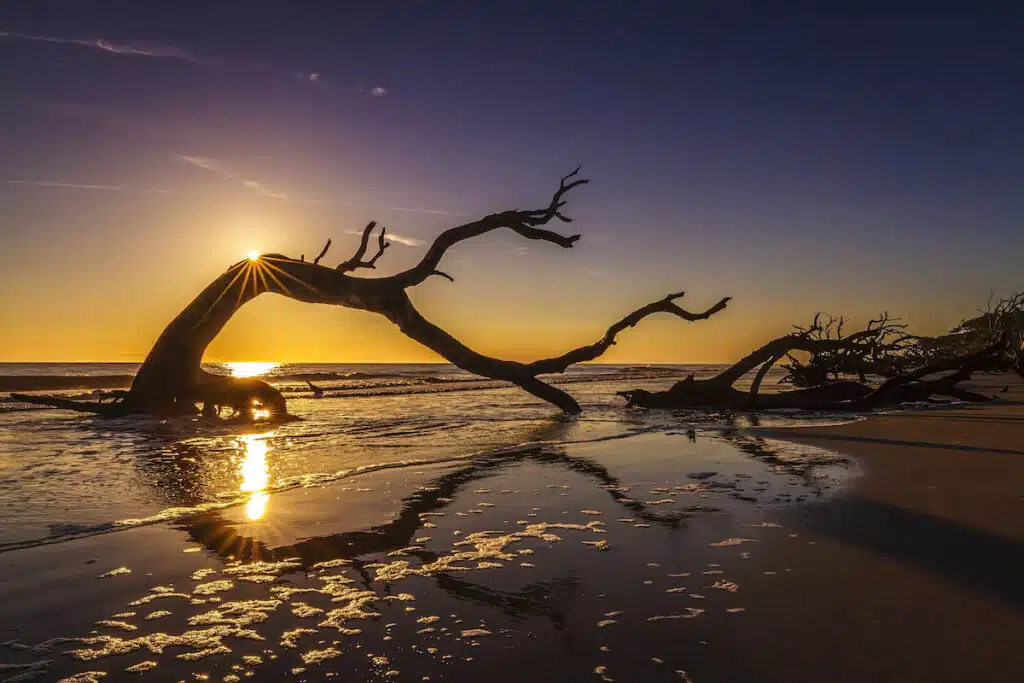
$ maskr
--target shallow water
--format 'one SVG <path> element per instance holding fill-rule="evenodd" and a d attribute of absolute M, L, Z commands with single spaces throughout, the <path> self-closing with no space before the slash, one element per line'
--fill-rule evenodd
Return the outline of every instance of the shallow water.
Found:
<path fill-rule="evenodd" d="M 265 513 L 268 496 L 280 491 L 320 486 L 378 469 L 451 462 L 531 444 L 562 444 L 621 438 L 652 432 L 720 431 L 750 425 L 749 419 L 706 412 L 671 413 L 626 409 L 614 392 L 630 388 L 664 389 L 689 372 L 707 376 L 716 368 L 703 366 L 637 367 L 586 365 L 558 378 L 585 408 L 582 416 L 567 418 L 517 388 L 479 379 L 446 365 L 311 365 L 211 369 L 241 373 L 262 371 L 288 395 L 289 411 L 303 420 L 267 426 L 197 420 L 105 419 L 50 410 L 28 409 L 8 400 L 6 412 L 0 412 L 0 494 L 5 504 L 5 522 L 0 529 L 0 552 L 182 517 L 197 511 L 243 505 L 252 518 Z M 33 377 L 129 377 L 135 366 L 120 364 L 0 364 L 0 376 L 30 387 Z M 762 424 L 776 426 L 807 422 L 785 415 L 761 416 Z M 305 383 L 307 377 L 326 390 L 327 398 L 314 400 Z M 814 423 L 836 418 L 817 416 Z"/>
<path fill-rule="evenodd" d="M 678 674 L 699 663 L 697 639 L 740 623 L 750 586 L 792 569 L 755 560 L 770 548 L 796 538 L 784 516 L 792 503 L 819 501 L 845 486 L 844 459 L 829 452 L 756 437 L 741 429 L 691 432 L 674 428 L 583 443 L 561 443 L 580 426 L 576 421 L 549 421 L 534 433 L 546 442 L 427 465 L 375 470 L 349 480 L 270 493 L 254 491 L 243 505 L 183 514 L 173 522 L 12 552 L 3 557 L 6 577 L 14 589 L 0 612 L 13 634 L 0 658 L 56 678 L 102 671 L 113 681 L 151 669 L 158 680 L 318 680 L 340 674 L 351 680 L 520 680 L 520 676 L 542 675 L 542 680 L 592 680 L 597 668 L 622 680 L 687 680 Z M 250 457 L 237 473 L 245 488 L 258 488 L 271 480 L 259 462 L 271 450 L 249 444 Z M 56 621 L 46 617 L 53 609 L 66 616 Z"/>

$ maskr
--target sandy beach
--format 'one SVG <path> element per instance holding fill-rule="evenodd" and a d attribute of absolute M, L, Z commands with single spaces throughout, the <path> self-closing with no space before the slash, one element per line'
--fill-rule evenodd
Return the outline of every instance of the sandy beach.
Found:
<path fill-rule="evenodd" d="M 3 580 L 3 680 L 346 680 L 554 680 L 809 681 L 1017 681 L 1024 673 L 1016 648 L 1024 623 L 1018 580 L 1024 567 L 1024 391 L 1018 382 L 994 404 L 881 415 L 839 426 L 778 429 L 739 427 L 715 433 L 681 431 L 498 451 L 466 461 L 386 469 L 323 486 L 285 491 L 182 519 L 0 554 Z"/>
<path fill-rule="evenodd" d="M 1018 581 L 1024 572 L 1024 396 L 1020 382 L 1011 380 L 1008 394 L 997 393 L 1008 381 L 993 376 L 974 383 L 975 388 L 1000 396 L 999 404 L 895 413 L 841 426 L 785 430 L 785 438 L 836 450 L 854 457 L 863 471 L 848 494 L 822 505 L 791 512 L 789 523 L 799 525 L 804 542 L 772 547 L 772 557 L 801 569 L 767 591 L 764 583 L 756 584 L 758 610 L 749 614 L 742 633 L 730 634 L 726 647 L 743 647 L 744 659 L 762 672 L 743 673 L 745 680 L 1002 681 L 1022 680 L 1024 665 L 1017 648 L 1024 625 L 1024 598 Z"/>

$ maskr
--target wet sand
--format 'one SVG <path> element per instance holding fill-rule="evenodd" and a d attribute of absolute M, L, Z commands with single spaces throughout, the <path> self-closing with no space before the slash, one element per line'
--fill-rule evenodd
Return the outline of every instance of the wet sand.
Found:
<path fill-rule="evenodd" d="M 528 448 L 448 465 L 377 472 L 333 486 L 284 492 L 250 504 L 188 519 L 0 555 L 3 601 L 0 663 L 31 668 L 0 670 L 0 680 L 55 680 L 92 671 L 107 674 L 97 680 L 476 680 L 761 681 L 1015 681 L 1024 679 L 1024 662 L 1017 647 L 1024 628 L 1019 580 L 1024 573 L 1024 390 L 1017 384 L 998 405 L 895 414 L 837 427 L 648 435 L 588 444 Z M 54 636 L 80 639 L 47 644 Z"/>
<path fill-rule="evenodd" d="M 778 557 L 801 568 L 798 584 L 759 597 L 762 609 L 747 622 L 752 627 L 735 642 L 759 654 L 751 660 L 792 674 L 787 680 L 960 681 L 1024 681 L 1024 655 L 1020 650 L 1024 629 L 1024 417 L 1024 384 L 1012 380 L 1010 392 L 1001 393 L 1006 377 L 991 377 L 975 383 L 974 389 L 1000 397 L 999 403 L 876 416 L 864 422 L 835 427 L 763 432 L 841 451 L 855 457 L 864 471 L 848 496 L 792 514 L 812 546 L 777 548 Z"/>

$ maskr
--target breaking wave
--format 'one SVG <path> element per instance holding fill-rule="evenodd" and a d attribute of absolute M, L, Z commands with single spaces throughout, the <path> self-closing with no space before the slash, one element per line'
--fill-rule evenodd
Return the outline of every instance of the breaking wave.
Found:
<path fill-rule="evenodd" d="M 331 364 L 286 364 L 261 377 L 289 396 L 300 396 L 312 393 L 307 382 L 312 382 L 325 391 L 327 397 L 371 396 L 440 391 L 457 391 L 501 388 L 511 384 L 479 377 L 445 364 L 421 365 L 370 366 L 371 369 L 334 369 Z M 127 364 L 0 364 L 0 392 L 62 392 L 67 398 L 88 398 L 92 391 L 103 389 L 125 389 L 131 385 L 137 365 Z M 590 365 L 571 368 L 566 374 L 547 376 L 549 382 L 557 384 L 570 384 L 586 382 L 634 380 L 680 377 L 697 366 L 614 366 Z M 31 409 L 27 405 L 18 403 L 9 397 L 0 397 L 0 412 L 16 409 Z M 209 364 L 205 369 L 220 374 L 228 374 L 223 365 Z M 128 370 L 119 373 L 109 370 Z"/>

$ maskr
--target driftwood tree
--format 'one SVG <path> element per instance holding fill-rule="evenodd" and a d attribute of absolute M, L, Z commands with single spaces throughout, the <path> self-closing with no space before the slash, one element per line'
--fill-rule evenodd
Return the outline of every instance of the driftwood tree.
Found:
<path fill-rule="evenodd" d="M 843 337 L 839 331 L 834 335 L 824 335 L 816 325 L 771 341 L 712 378 L 697 381 L 692 375 L 663 392 L 652 392 L 641 389 L 618 392 L 633 406 L 660 408 L 691 408 L 754 409 L 792 408 L 837 411 L 866 411 L 907 402 L 925 401 L 936 395 L 974 402 L 989 401 L 990 397 L 961 388 L 958 384 L 969 379 L 973 373 L 993 369 L 1014 370 L 1024 378 L 1024 366 L 1017 355 L 1010 355 L 1012 335 L 1006 330 L 994 341 L 974 353 L 940 357 L 890 373 L 880 384 L 870 383 L 865 368 L 892 368 L 892 363 L 884 355 L 902 351 L 902 345 L 886 343 L 890 335 L 883 333 L 889 320 L 884 316 L 866 329 Z M 771 394 L 759 394 L 761 383 L 768 371 L 783 357 L 791 357 L 794 350 L 811 354 L 811 360 L 804 367 L 844 368 L 834 375 L 818 376 L 805 388 Z M 734 384 L 749 373 L 756 371 L 748 392 L 735 389 Z M 841 379 L 846 374 L 862 375 L 858 380 Z M 827 360 L 816 364 L 813 358 L 823 354 Z"/>
<path fill-rule="evenodd" d="M 779 382 L 802 388 L 824 386 L 847 377 L 856 377 L 859 382 L 866 383 L 869 376 L 892 377 L 917 364 L 915 356 L 909 352 L 915 348 L 919 338 L 906 332 L 907 325 L 891 318 L 887 312 L 868 322 L 867 327 L 848 336 L 844 334 L 845 318 L 818 313 L 809 326 L 794 326 L 797 335 L 815 342 L 846 342 L 833 344 L 820 344 L 802 360 L 789 352 L 784 353 L 788 363 L 781 366 L 787 373 Z"/>
<path fill-rule="evenodd" d="M 994 369 L 998 370 L 1007 364 L 1012 365 L 1020 361 L 1020 356 L 1024 348 L 1024 292 L 1019 292 L 1000 299 L 991 294 L 985 308 L 979 310 L 977 316 L 965 320 L 945 334 L 934 337 L 918 338 L 918 346 L 921 355 L 933 358 L 943 358 L 974 352 L 991 344 L 1005 333 L 1009 335 L 1006 355 Z"/>
<path fill-rule="evenodd" d="M 508 229 L 527 239 L 544 241 L 570 249 L 581 235 L 566 236 L 543 227 L 553 221 L 572 222 L 563 212 L 567 192 L 589 181 L 577 177 L 579 169 L 563 177 L 549 204 L 540 209 L 503 211 L 445 231 L 437 237 L 418 264 L 407 270 L 384 278 L 353 277 L 352 271 L 374 268 L 389 246 L 384 227 L 378 232 L 376 253 L 366 258 L 376 225 L 373 221 L 366 226 L 355 255 L 332 268 L 320 264 L 331 245 L 330 239 L 312 262 L 273 253 L 236 263 L 208 286 L 164 329 L 138 372 L 131 387 L 119 403 L 104 405 L 16 394 L 20 400 L 107 415 L 142 413 L 166 415 L 195 413 L 200 402 L 206 415 L 215 413 L 218 406 L 251 407 L 254 402 L 269 413 L 286 413 L 285 401 L 280 392 L 261 380 L 226 377 L 205 372 L 199 365 L 208 346 L 242 305 L 268 291 L 303 302 L 336 305 L 379 313 L 393 322 L 402 333 L 426 346 L 460 368 L 488 378 L 507 381 L 569 413 L 580 412 L 580 406 L 569 394 L 539 379 L 540 375 L 564 372 L 570 365 L 598 358 L 614 344 L 617 334 L 652 314 L 665 311 L 687 321 L 705 320 L 725 308 L 730 298 L 724 298 L 706 311 L 692 314 L 674 303 L 683 293 L 672 294 L 636 310 L 609 327 L 601 340 L 555 357 L 524 363 L 492 358 L 472 350 L 426 319 L 413 305 L 406 291 L 433 276 L 454 279 L 438 268 L 445 253 L 458 243 L 500 229 Z"/>

